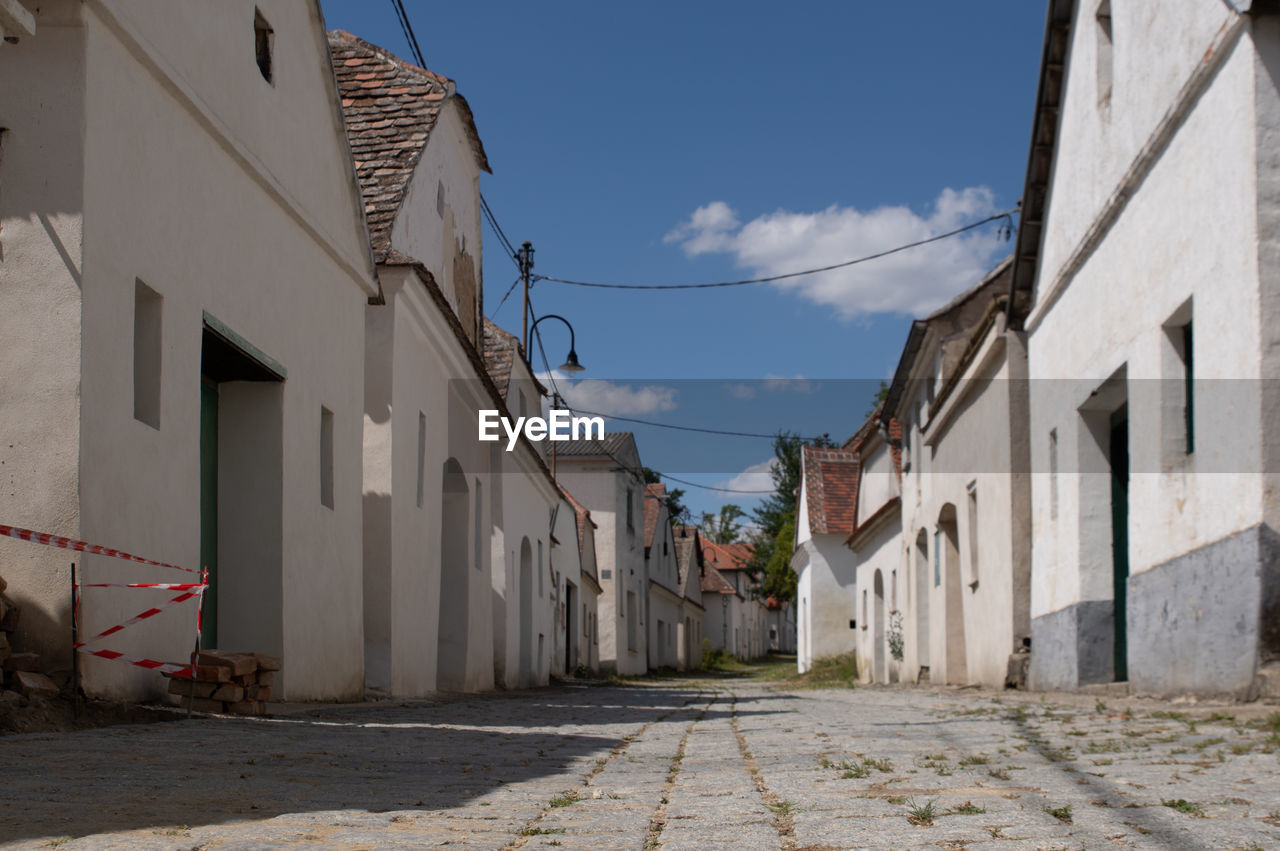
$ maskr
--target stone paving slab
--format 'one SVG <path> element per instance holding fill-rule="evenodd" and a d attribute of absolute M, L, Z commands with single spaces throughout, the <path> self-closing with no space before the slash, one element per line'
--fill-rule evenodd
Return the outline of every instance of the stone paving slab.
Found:
<path fill-rule="evenodd" d="M 338 707 L 297 708 L 277 719 L 202 718 L 165 724 L 5 737 L 0 747 L 9 770 L 0 789 L 0 846 L 98 849 L 279 848 L 788 848 L 968 847 L 983 848 L 1280 848 L 1280 715 L 1265 707 L 1153 704 L 942 689 L 870 688 L 787 692 L 753 681 L 707 679 L 551 689 L 526 694 Z"/>

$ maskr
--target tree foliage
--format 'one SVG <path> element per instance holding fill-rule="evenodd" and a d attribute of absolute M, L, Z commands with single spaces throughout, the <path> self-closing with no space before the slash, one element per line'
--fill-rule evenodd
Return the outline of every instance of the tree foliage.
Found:
<path fill-rule="evenodd" d="M 798 493 L 802 478 L 801 451 L 804 445 L 827 447 L 835 446 L 827 436 L 809 440 L 788 432 L 779 432 L 774 439 L 775 462 L 770 470 L 774 491 L 752 512 L 756 529 L 751 541 L 754 550 L 749 569 L 761 577 L 760 590 L 763 594 L 777 596 L 781 601 L 794 599 L 797 578 L 789 565 L 794 546 Z"/>
<path fill-rule="evenodd" d="M 718 515 L 708 512 L 702 512 L 701 532 L 713 542 L 719 544 L 729 544 L 738 542 L 742 526 L 736 522 L 739 518 L 744 518 L 748 516 L 737 504 L 727 504 L 722 506 Z"/>
<path fill-rule="evenodd" d="M 679 488 L 669 488 L 666 492 L 666 498 L 669 520 L 673 526 L 688 522 L 689 512 L 681 500 L 686 491 Z M 643 467 L 642 472 L 646 484 L 662 483 L 661 474 L 647 467 Z"/>

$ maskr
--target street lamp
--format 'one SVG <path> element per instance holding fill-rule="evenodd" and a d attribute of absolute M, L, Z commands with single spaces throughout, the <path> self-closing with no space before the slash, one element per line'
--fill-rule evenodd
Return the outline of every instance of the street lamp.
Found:
<path fill-rule="evenodd" d="M 586 369 L 579 363 L 575 348 L 575 335 L 571 324 L 561 316 L 554 314 L 547 314 L 535 320 L 529 329 L 531 336 L 538 324 L 547 319 L 555 319 L 564 323 L 569 330 L 570 336 L 570 349 L 566 361 L 558 368 L 564 372 L 575 373 Z"/>

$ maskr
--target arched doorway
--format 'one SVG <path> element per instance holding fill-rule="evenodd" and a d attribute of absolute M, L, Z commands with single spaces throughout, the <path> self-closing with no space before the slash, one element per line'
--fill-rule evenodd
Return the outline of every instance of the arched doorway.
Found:
<path fill-rule="evenodd" d="M 461 691 L 465 689 L 468 636 L 469 585 L 468 538 L 469 501 L 466 477 L 457 461 L 452 457 L 444 463 L 443 472 L 440 541 L 440 575 L 436 689 L 443 691 Z"/>
<path fill-rule="evenodd" d="M 883 573 L 876 569 L 873 580 L 874 608 L 873 612 L 874 624 L 872 631 L 873 639 L 873 682 L 887 683 L 887 671 L 885 650 L 886 628 L 886 615 Z"/>
<path fill-rule="evenodd" d="M 916 641 L 917 681 L 927 680 L 930 666 L 930 611 L 929 606 L 931 585 L 929 574 L 928 539 L 927 532 L 922 528 L 918 533 L 915 544 L 916 586 L 915 601 Z"/>
<path fill-rule="evenodd" d="M 936 544 L 940 550 L 934 555 L 941 558 L 945 594 L 946 682 L 953 684 L 967 684 L 967 666 L 962 579 L 959 558 L 956 506 L 948 502 L 941 509 L 938 522 L 938 532 Z"/>
<path fill-rule="evenodd" d="M 533 682 L 533 626 L 532 622 L 533 564 L 532 547 L 528 538 L 524 537 L 521 542 L 519 558 L 519 574 L 516 592 L 519 600 L 518 636 L 519 648 L 519 687 L 527 687 Z"/>

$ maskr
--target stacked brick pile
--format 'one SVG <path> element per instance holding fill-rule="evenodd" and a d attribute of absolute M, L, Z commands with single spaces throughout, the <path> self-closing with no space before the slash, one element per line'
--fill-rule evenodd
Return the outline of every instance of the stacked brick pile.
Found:
<path fill-rule="evenodd" d="M 261 653 L 237 653 L 212 650 L 200 651 L 194 684 L 189 678 L 165 674 L 169 679 L 168 692 L 178 697 L 180 706 L 203 712 L 243 715 L 265 715 L 276 673 L 282 668 L 279 660 Z"/>
<path fill-rule="evenodd" d="M 33 695 L 54 696 L 58 694 L 58 687 L 40 671 L 42 664 L 38 653 L 14 652 L 11 642 L 11 635 L 16 629 L 22 609 L 5 594 L 8 583 L 0 576 L 0 665 L 3 675 L 3 685 L 8 689 L 29 696 Z"/>

